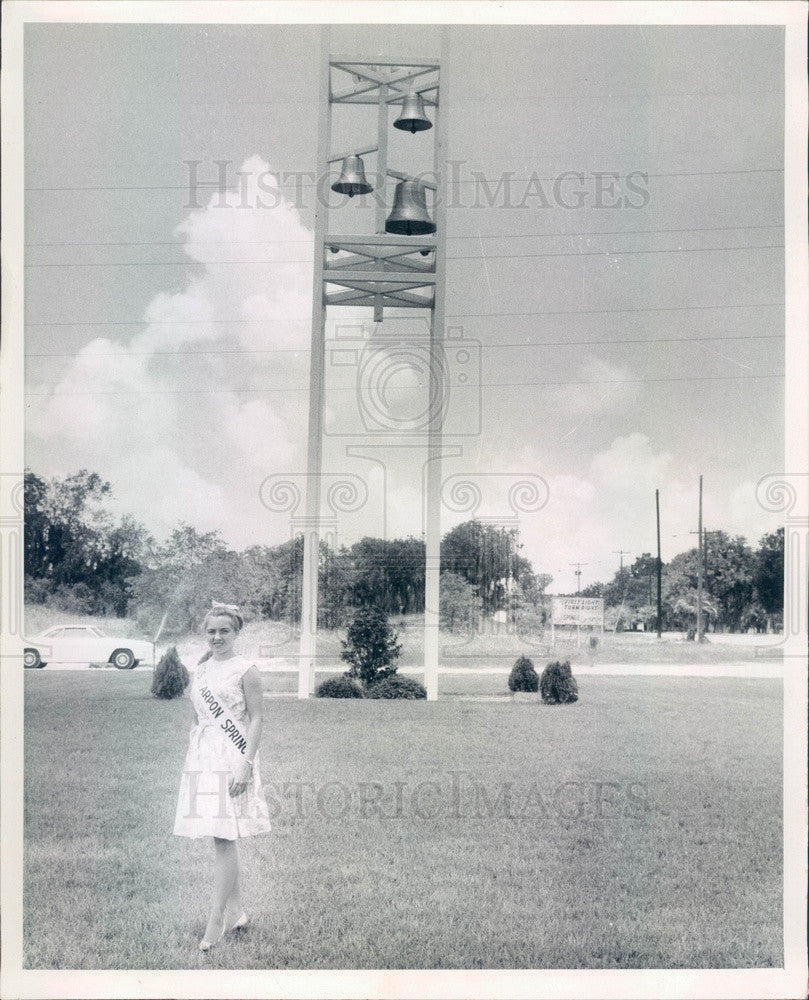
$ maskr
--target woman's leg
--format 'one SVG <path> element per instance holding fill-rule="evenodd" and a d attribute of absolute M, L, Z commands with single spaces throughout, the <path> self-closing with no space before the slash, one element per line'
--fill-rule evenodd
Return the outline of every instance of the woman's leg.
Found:
<path fill-rule="evenodd" d="M 230 913 L 228 927 L 243 915 L 244 909 L 241 894 L 238 842 L 234 841 L 234 847 L 236 854 L 236 870 L 235 879 L 227 903 L 227 907 Z"/>
<path fill-rule="evenodd" d="M 238 884 L 238 855 L 235 841 L 214 837 L 215 861 L 214 882 L 210 912 L 203 939 L 213 943 L 220 937 L 223 927 L 226 904 L 234 889 Z"/>

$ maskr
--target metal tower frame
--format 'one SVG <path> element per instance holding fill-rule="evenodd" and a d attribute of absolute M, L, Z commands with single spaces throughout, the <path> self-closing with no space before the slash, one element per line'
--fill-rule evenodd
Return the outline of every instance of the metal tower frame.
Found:
<path fill-rule="evenodd" d="M 313 692 L 317 641 L 318 584 L 325 363 L 325 321 L 328 306 L 372 307 L 375 322 L 382 321 L 385 308 L 427 310 L 430 315 L 430 357 L 438 357 L 444 342 L 446 214 L 443 197 L 435 197 L 434 212 L 437 233 L 427 236 L 407 236 L 385 233 L 386 203 L 377 191 L 374 234 L 348 237 L 329 232 L 329 207 L 318 183 L 316 187 L 310 388 L 308 425 L 306 513 L 302 524 L 304 543 L 298 698 L 306 698 Z M 387 176 L 406 181 L 409 176 L 388 168 L 389 108 L 415 90 L 434 114 L 434 177 L 439 179 L 446 156 L 447 81 L 441 79 L 441 62 L 448 59 L 448 31 L 442 30 L 441 59 L 389 59 L 330 56 L 328 27 L 321 28 L 320 101 L 318 120 L 318 179 L 327 176 L 330 165 L 349 155 L 377 154 L 378 173 L 384 187 Z M 440 548 L 440 493 L 442 473 L 442 411 L 431 407 L 426 433 L 427 451 L 424 504 L 425 554 L 425 607 L 424 662 L 428 700 L 437 698 Z M 330 152 L 332 107 L 336 104 L 377 105 L 377 143 L 335 155 Z M 430 365 L 430 399 L 441 399 L 445 390 L 443 366 Z M 418 179 L 423 186 L 437 192 L 437 184 Z M 335 76 L 354 81 L 336 87 Z M 343 250 L 338 262 L 328 259 Z"/>

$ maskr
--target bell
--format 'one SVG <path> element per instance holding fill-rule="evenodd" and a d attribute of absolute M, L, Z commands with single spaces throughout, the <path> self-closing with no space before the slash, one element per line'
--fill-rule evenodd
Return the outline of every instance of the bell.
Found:
<path fill-rule="evenodd" d="M 337 193 L 346 194 L 350 197 L 359 194 L 366 194 L 373 191 L 373 186 L 366 180 L 362 158 L 356 154 L 344 157 L 340 176 L 336 182 L 331 185 L 331 189 Z"/>
<path fill-rule="evenodd" d="M 393 208 L 386 221 L 385 232 L 403 235 L 424 235 L 434 233 L 436 229 L 436 225 L 430 218 L 427 211 L 423 186 L 418 181 L 412 180 L 405 180 L 398 183 L 395 192 Z"/>
<path fill-rule="evenodd" d="M 393 123 L 396 128 L 413 133 L 430 129 L 433 125 L 426 116 L 422 96 L 412 91 L 403 99 L 401 112 L 399 116 Z"/>

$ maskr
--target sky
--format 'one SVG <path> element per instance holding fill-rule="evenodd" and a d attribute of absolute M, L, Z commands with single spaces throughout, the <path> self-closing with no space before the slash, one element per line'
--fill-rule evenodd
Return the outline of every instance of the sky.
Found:
<path fill-rule="evenodd" d="M 453 26 L 443 72 L 450 169 L 446 197 L 448 373 L 443 530 L 472 516 L 518 529 L 523 553 L 563 593 L 590 582 L 609 579 L 620 564 L 655 549 L 655 489 L 660 491 L 663 560 L 694 545 L 699 476 L 704 475 L 705 526 L 757 540 L 780 523 L 756 502 L 755 483 L 784 466 L 783 28 L 763 26 L 522 26 Z M 26 467 L 46 477 L 92 468 L 112 484 L 115 511 L 131 513 L 161 538 L 181 521 L 221 533 L 235 548 L 282 542 L 298 529 L 304 508 L 287 505 L 282 479 L 305 488 L 315 189 L 307 173 L 317 172 L 318 28 L 305 26 L 28 24 L 25 33 Z M 337 366 L 330 346 L 354 347 L 360 360 L 370 333 L 390 338 L 392 358 L 422 349 L 424 319 L 389 315 L 375 331 L 368 311 L 334 308 L 327 322 L 323 511 L 330 537 L 347 544 L 367 534 L 390 538 L 422 534 L 424 436 L 381 433 L 362 418 L 375 390 L 362 384 L 362 366 Z M 434 26 L 346 25 L 331 29 L 331 52 L 405 61 L 439 53 L 440 31 Z M 409 172 L 431 169 L 435 129 L 413 137 L 391 130 L 390 162 Z M 374 200 L 333 198 L 329 226 L 334 233 L 372 232 Z M 419 411 L 417 374 L 391 365 L 385 386 L 391 419 Z M 372 120 L 340 108 L 333 117 L 332 152 L 375 137 Z"/>

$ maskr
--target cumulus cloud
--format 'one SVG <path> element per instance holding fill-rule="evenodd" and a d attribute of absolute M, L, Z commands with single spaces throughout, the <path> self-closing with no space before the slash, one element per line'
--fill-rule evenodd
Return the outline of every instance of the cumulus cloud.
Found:
<path fill-rule="evenodd" d="M 608 447 L 594 455 L 584 476 L 566 473 L 548 476 L 549 500 L 543 511 L 520 517 L 520 534 L 525 553 L 538 571 L 550 572 L 554 578 L 553 591 L 576 591 L 573 562 L 582 560 L 582 584 L 611 578 L 621 561 L 617 550 L 624 549 L 624 564 L 645 552 L 656 554 L 655 489 L 660 491 L 662 556 L 665 562 L 680 552 L 695 546 L 698 511 L 698 478 L 680 475 L 669 452 L 656 450 L 648 436 L 637 432 L 615 438 Z M 754 484 L 748 482 L 730 489 L 713 482 L 704 499 L 704 521 L 707 528 L 716 526 L 743 535 L 754 545 L 760 535 L 776 526 L 773 518 L 755 504 Z M 542 462 L 538 455 L 527 452 L 520 457 L 523 466 L 542 472 Z"/>
<path fill-rule="evenodd" d="M 97 338 L 85 345 L 29 422 L 27 430 L 50 460 L 50 468 L 37 469 L 46 474 L 61 474 L 79 467 L 93 468 L 113 483 L 119 507 L 134 513 L 154 531 L 166 531 L 180 518 L 246 540 L 248 524 L 258 525 L 262 513 L 255 485 L 266 473 L 304 464 L 306 393 L 294 397 L 275 391 L 306 383 L 308 368 L 298 356 L 309 347 L 313 237 L 294 209 L 281 198 L 267 208 L 266 189 L 276 184 L 264 162 L 254 157 L 242 165 L 243 189 L 212 197 L 205 207 L 190 213 L 177 228 L 191 265 L 183 290 L 158 294 L 146 305 L 142 329 L 126 339 Z M 237 522 L 240 531 L 229 532 L 229 521 Z"/>
<path fill-rule="evenodd" d="M 571 380 L 571 384 L 542 386 L 542 394 L 547 410 L 564 413 L 571 417 L 587 417 L 616 411 L 621 407 L 625 407 L 638 396 L 640 385 L 636 380 L 637 376 L 628 367 L 611 363 L 594 355 L 587 355 L 582 360 L 576 373 L 576 381 Z"/>

